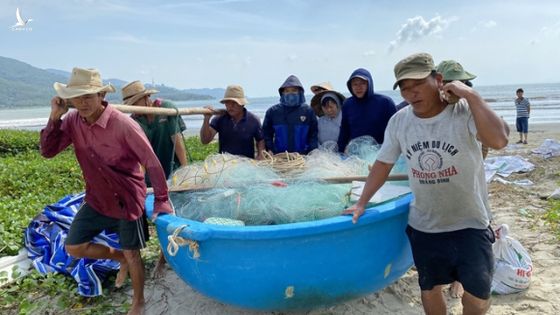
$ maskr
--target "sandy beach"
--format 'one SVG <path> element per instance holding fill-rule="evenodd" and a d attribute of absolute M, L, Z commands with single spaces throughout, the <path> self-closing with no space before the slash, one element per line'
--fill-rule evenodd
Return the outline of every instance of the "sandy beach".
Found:
<path fill-rule="evenodd" d="M 506 222 L 510 227 L 510 235 L 522 243 L 532 256 L 534 271 L 530 288 L 526 291 L 518 294 L 492 297 L 492 305 L 488 314 L 502 315 L 511 314 L 560 314 L 560 244 L 541 217 L 547 206 L 548 201 L 544 199 L 557 188 L 560 177 L 560 157 L 545 159 L 531 153 L 531 149 L 538 147 L 547 138 L 560 140 L 560 129 L 557 124 L 530 126 L 529 145 L 514 144 L 518 139 L 518 134 L 514 132 L 510 135 L 510 145 L 502 151 L 491 151 L 489 156 L 504 155 L 520 155 L 526 158 L 537 167 L 529 173 L 511 175 L 508 180 L 528 179 L 535 183 L 532 187 L 523 187 L 495 182 L 489 183 L 490 201 L 494 215 L 494 227 Z M 223 304 L 203 296 L 185 284 L 169 267 L 162 279 L 148 279 L 146 285 L 147 314 L 280 314 L 248 311 Z M 400 280 L 381 291 L 361 298 L 327 308 L 313 310 L 301 314 L 422 314 L 422 309 L 416 271 L 410 270 Z M 447 294 L 449 314 L 461 314 L 461 299 L 450 298 Z"/>

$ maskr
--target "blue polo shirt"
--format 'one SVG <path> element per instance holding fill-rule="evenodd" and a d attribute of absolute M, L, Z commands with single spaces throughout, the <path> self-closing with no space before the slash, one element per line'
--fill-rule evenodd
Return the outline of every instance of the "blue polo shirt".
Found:
<path fill-rule="evenodd" d="M 263 139 L 263 134 L 261 124 L 259 118 L 245 109 L 243 117 L 239 122 L 235 123 L 231 116 L 226 113 L 223 115 L 215 117 L 211 120 L 210 125 L 213 129 L 217 131 L 219 135 L 219 153 L 227 153 L 244 156 L 251 158 L 255 158 L 255 143 Z"/>

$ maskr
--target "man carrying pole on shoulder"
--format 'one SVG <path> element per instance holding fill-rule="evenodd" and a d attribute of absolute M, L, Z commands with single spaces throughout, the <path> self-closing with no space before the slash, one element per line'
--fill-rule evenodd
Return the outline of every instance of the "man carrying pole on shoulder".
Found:
<path fill-rule="evenodd" d="M 142 314 L 145 302 L 144 295 L 144 267 L 139 250 L 145 247 L 148 236 L 147 223 L 144 214 L 146 191 L 143 168 L 150 177 L 154 190 L 154 220 L 160 213 L 174 213 L 169 200 L 167 186 L 162 168 L 141 128 L 130 117 L 117 111 L 102 98 L 103 92 L 114 92 L 112 85 L 103 85 L 99 72 L 94 69 L 73 68 L 68 84 L 55 83 L 54 87 L 58 95 L 51 99 L 51 112 L 47 126 L 41 132 L 41 154 L 48 158 L 53 157 L 72 144 L 84 177 L 86 188 L 85 200 L 72 222 L 65 245 L 67 253 L 77 258 L 108 259 L 119 261 L 121 266 L 115 284 L 118 287 L 122 286 L 128 273 L 131 277 L 133 289 L 132 305 L 128 314 Z M 94 237 L 105 229 L 115 230 L 119 234 L 120 250 L 91 242 Z M 68 105 L 73 107 L 77 110 L 68 112 Z"/>

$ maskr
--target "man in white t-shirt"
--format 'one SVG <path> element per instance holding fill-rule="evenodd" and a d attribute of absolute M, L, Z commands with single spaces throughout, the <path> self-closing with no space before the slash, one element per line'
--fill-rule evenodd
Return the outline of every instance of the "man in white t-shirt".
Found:
<path fill-rule="evenodd" d="M 480 143 L 494 149 L 501 149 L 507 145 L 507 137 L 500 119 L 489 107 L 475 90 L 458 81 L 443 84 L 442 75 L 437 72 L 431 56 L 425 53 L 418 53 L 401 60 L 395 67 L 396 82 L 393 88 L 400 87 L 401 95 L 411 105 L 395 114 L 389 121 L 384 137 L 385 141 L 369 174 L 363 194 L 357 204 L 344 211 L 352 215 L 355 223 L 364 212 L 366 204 L 385 181 L 398 157 L 402 154 L 407 161 L 410 186 L 415 197 L 410 206 L 409 223 L 406 232 L 410 241 L 414 260 L 419 276 L 423 306 L 426 314 L 446 314 L 446 305 L 442 290 L 445 284 L 460 280 L 465 290 L 462 300 L 464 314 L 485 314 L 490 305 L 490 290 L 494 264 L 492 250 L 493 234 L 489 226 L 487 192 Z M 463 98 L 467 101 L 448 105 L 444 98 L 446 94 Z"/>

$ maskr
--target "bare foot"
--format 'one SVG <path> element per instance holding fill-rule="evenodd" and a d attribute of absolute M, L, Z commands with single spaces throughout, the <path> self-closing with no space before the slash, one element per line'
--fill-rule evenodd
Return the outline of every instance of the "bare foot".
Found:
<path fill-rule="evenodd" d="M 457 281 L 455 281 L 450 285 L 449 290 L 450 296 L 453 298 L 462 298 L 464 291 L 463 287 L 461 283 Z"/>
<path fill-rule="evenodd" d="M 143 315 L 144 313 L 145 308 L 145 304 L 142 300 L 142 302 L 134 303 L 134 301 L 130 309 L 127 314 L 128 315 Z"/>
<path fill-rule="evenodd" d="M 116 277 L 115 283 L 115 287 L 117 288 L 121 288 L 124 284 L 127 278 L 128 274 L 128 263 L 124 262 L 120 262 L 120 269 Z"/>
<path fill-rule="evenodd" d="M 152 278 L 156 279 L 164 277 L 163 276 L 165 271 L 165 267 L 166 261 L 162 251 L 160 251 L 159 259 L 158 260 L 154 268 L 154 270 L 152 274 Z"/>

